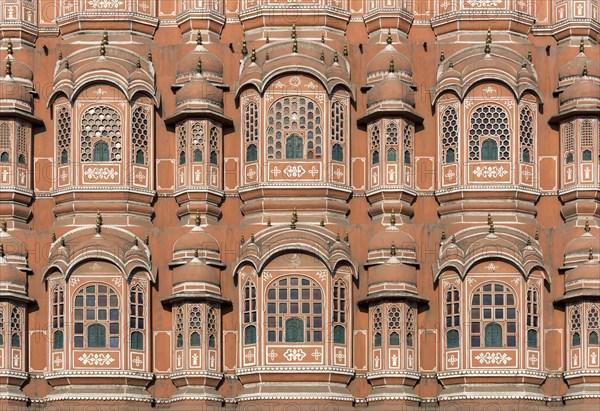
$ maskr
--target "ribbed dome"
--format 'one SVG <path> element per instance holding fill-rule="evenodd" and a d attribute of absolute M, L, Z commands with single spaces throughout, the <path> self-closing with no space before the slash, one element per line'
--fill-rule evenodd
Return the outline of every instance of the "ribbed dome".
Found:
<path fill-rule="evenodd" d="M 368 282 L 369 286 L 380 283 L 391 282 L 397 282 L 410 283 L 416 285 L 417 277 L 415 267 L 401 263 L 396 257 L 391 257 L 387 262 L 376 266 L 369 271 L 369 277 Z"/>
<path fill-rule="evenodd" d="M 9 283 L 25 287 L 26 285 L 26 274 L 21 271 L 12 265 L 8 263 L 4 257 L 4 253 L 0 247 L 0 282 L 5 283 Z"/>
<path fill-rule="evenodd" d="M 198 225 L 197 225 L 188 233 L 180 237 L 174 244 L 173 253 L 190 250 L 204 250 L 213 251 L 219 253 L 220 251 L 219 245 L 215 239 Z"/>
<path fill-rule="evenodd" d="M 588 254 L 590 249 L 594 252 L 600 251 L 600 240 L 593 235 L 589 232 L 586 233 L 574 239 L 568 243 L 565 249 L 565 257 L 572 255 Z"/>
<path fill-rule="evenodd" d="M 202 100 L 214 103 L 221 106 L 223 102 L 223 91 L 214 86 L 209 82 L 199 77 L 198 77 L 186 83 L 176 94 L 176 105 L 179 106 L 188 101 Z"/>
<path fill-rule="evenodd" d="M 0 100 L 15 100 L 31 105 L 33 101 L 33 98 L 26 88 L 9 77 L 5 77 L 0 80 Z"/>
<path fill-rule="evenodd" d="M 379 102 L 386 101 L 400 101 L 414 108 L 415 104 L 415 94 L 413 89 L 407 84 L 398 79 L 397 75 L 390 73 L 384 80 L 380 81 L 372 88 L 367 93 L 367 106 L 370 106 Z"/>
<path fill-rule="evenodd" d="M 591 260 L 587 262 L 582 264 L 581 264 L 574 269 L 566 272 L 565 281 L 567 283 L 579 280 L 600 280 L 600 265 L 598 260 Z"/>
<path fill-rule="evenodd" d="M 1 69 L 3 74 L 8 61 L 10 60 L 12 76 L 18 78 L 26 80 L 31 82 L 33 79 L 33 72 L 31 68 L 27 65 L 19 61 L 12 56 L 8 55 L 2 62 Z"/>
<path fill-rule="evenodd" d="M 587 98 L 600 100 L 600 83 L 592 81 L 590 78 L 585 78 L 581 80 L 574 83 L 567 88 L 564 92 L 560 94 L 559 99 L 561 105 L 569 101 L 576 99 L 585 99 Z"/>
<path fill-rule="evenodd" d="M 177 66 L 177 77 L 192 75 L 197 72 L 199 60 L 201 62 L 202 70 L 203 71 L 214 74 L 220 77 L 223 77 L 223 64 L 220 59 L 206 49 L 201 45 L 197 45 L 193 52 L 186 54 Z"/>
<path fill-rule="evenodd" d="M 408 59 L 401 53 L 397 51 L 393 45 L 389 44 L 372 58 L 367 65 L 367 74 L 370 75 L 381 72 L 387 72 L 390 66 L 392 60 L 396 71 L 404 74 L 408 76 L 412 76 L 413 68 L 412 70 L 412 65 Z"/>
<path fill-rule="evenodd" d="M 174 268 L 173 273 L 173 285 L 175 285 L 186 282 L 205 282 L 220 286 L 220 273 L 218 269 L 201 262 L 199 258 L 195 257 L 186 264 Z"/>
<path fill-rule="evenodd" d="M 2 223 L 2 227 L 0 230 L 0 244 L 3 250 L 6 255 L 16 256 L 24 258 L 28 257 L 27 256 L 27 250 L 25 246 L 22 242 L 5 231 L 4 223 Z"/>
<path fill-rule="evenodd" d="M 368 247 L 369 250 L 373 250 L 390 249 L 393 245 L 398 249 L 404 249 L 415 250 L 415 243 L 413 238 L 409 235 L 401 231 L 395 226 L 389 226 L 386 230 L 374 236 L 370 241 Z"/>
<path fill-rule="evenodd" d="M 559 69 L 559 80 L 571 77 L 581 77 L 583 74 L 585 68 L 586 68 L 589 76 L 600 77 L 600 64 L 589 58 L 583 53 L 579 53 L 576 57 L 571 60 L 566 64 Z"/>

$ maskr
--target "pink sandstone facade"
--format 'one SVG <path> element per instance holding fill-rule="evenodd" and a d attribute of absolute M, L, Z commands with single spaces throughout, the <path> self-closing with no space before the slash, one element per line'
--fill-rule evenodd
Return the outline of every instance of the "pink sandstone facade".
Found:
<path fill-rule="evenodd" d="M 253 410 L 554 409 L 593 410 L 600 401 L 600 152 L 599 0 L 0 0 L 0 408 L 10 410 Z"/>

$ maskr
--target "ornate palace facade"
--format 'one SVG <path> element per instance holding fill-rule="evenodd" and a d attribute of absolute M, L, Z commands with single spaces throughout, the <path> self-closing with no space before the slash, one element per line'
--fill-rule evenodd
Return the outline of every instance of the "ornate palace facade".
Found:
<path fill-rule="evenodd" d="M 600 69 L 598 0 L 37 0 L 0 0 L 0 406 L 4 409 L 136 409 L 197 410 L 404 409 L 408 407 L 470 409 L 522 407 L 588 409 L 600 401 L 600 162 Z"/>

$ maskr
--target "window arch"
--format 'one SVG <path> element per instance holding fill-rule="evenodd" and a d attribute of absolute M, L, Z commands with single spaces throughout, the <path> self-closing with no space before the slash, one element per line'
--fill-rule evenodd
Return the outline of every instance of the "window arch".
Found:
<path fill-rule="evenodd" d="M 144 308 L 145 302 L 143 290 L 140 285 L 134 285 L 130 290 L 130 309 L 129 311 L 130 321 L 129 325 L 131 334 L 130 349 L 143 350 L 143 331 L 145 328 L 145 321 Z"/>
<path fill-rule="evenodd" d="M 471 115 L 469 135 L 469 160 L 510 160 L 510 141 L 509 118 L 507 113 L 502 107 L 494 105 L 488 105 L 477 107 Z"/>
<path fill-rule="evenodd" d="M 292 134 L 286 138 L 286 142 L 285 159 L 302 159 L 304 156 L 304 144 L 303 140 L 301 136 L 297 134 Z"/>
<path fill-rule="evenodd" d="M 209 142 L 210 156 L 209 160 L 212 165 L 218 165 L 218 161 L 219 143 L 218 139 L 219 139 L 218 131 L 216 127 L 211 127 L 210 132 L 210 138 Z"/>
<path fill-rule="evenodd" d="M 64 285 L 56 285 L 52 291 L 52 298 L 51 302 L 52 306 L 52 319 L 53 339 L 52 345 L 54 350 L 59 350 L 64 348 L 64 299 Z"/>
<path fill-rule="evenodd" d="M 589 306 L 587 314 L 587 321 L 588 345 L 599 345 L 598 335 L 599 331 L 600 331 L 599 310 L 597 306 Z"/>
<path fill-rule="evenodd" d="M 215 307 L 211 307 L 208 309 L 207 322 L 208 344 L 208 348 L 212 349 L 216 348 L 217 334 L 217 317 Z"/>
<path fill-rule="evenodd" d="M 450 106 L 443 112 L 442 119 L 442 149 L 444 161 L 446 164 L 453 163 L 457 160 L 458 148 L 458 137 L 459 133 L 458 127 L 459 125 L 457 112 L 455 108 Z"/>
<path fill-rule="evenodd" d="M 311 279 L 299 276 L 287 276 L 272 283 L 267 290 L 267 342 L 282 342 L 287 341 L 287 319 L 296 318 L 302 321 L 304 334 L 303 342 L 323 342 L 323 297 L 321 287 Z M 290 326 L 299 326 L 300 322 L 292 321 Z"/>
<path fill-rule="evenodd" d="M 375 307 L 373 314 L 373 346 L 377 348 L 382 346 L 382 328 L 383 328 L 381 307 Z"/>
<path fill-rule="evenodd" d="M 185 124 L 181 123 L 178 127 L 178 141 L 179 161 L 179 165 L 185 165 L 186 161 L 187 139 L 187 133 Z"/>
<path fill-rule="evenodd" d="M 57 146 L 60 157 L 59 164 L 63 165 L 69 163 L 71 140 L 71 114 L 69 109 L 67 106 L 63 106 L 58 110 L 57 119 Z"/>
<path fill-rule="evenodd" d="M 120 306 L 117 292 L 111 287 L 103 284 L 90 284 L 81 288 L 75 295 L 73 315 L 74 319 L 74 336 L 73 345 L 77 348 L 91 347 L 100 348 L 110 347 L 111 348 L 119 348 L 120 334 Z M 108 333 L 108 345 L 106 338 Z"/>
<path fill-rule="evenodd" d="M 342 162 L 343 160 L 343 149 L 341 145 L 336 143 L 336 144 L 333 145 L 332 150 L 332 160 Z"/>
<path fill-rule="evenodd" d="M 11 346 L 15 348 L 20 348 L 21 346 L 22 323 L 23 313 L 21 308 L 14 306 L 11 312 Z"/>
<path fill-rule="evenodd" d="M 538 348 L 538 338 L 539 330 L 538 332 L 539 322 L 539 295 L 538 291 L 534 286 L 530 286 L 527 291 L 527 310 L 526 325 L 528 330 L 527 333 L 527 348 Z"/>
<path fill-rule="evenodd" d="M 4 122 L 0 124 L 0 162 L 6 163 L 10 161 L 10 153 L 12 150 L 11 133 L 11 129 L 8 123 Z"/>
<path fill-rule="evenodd" d="M 471 347 L 481 347 L 482 343 L 487 347 L 517 347 L 517 314 L 516 303 L 514 293 L 509 287 L 499 283 L 487 283 L 477 288 L 472 295 L 471 299 L 470 316 L 471 322 L 470 326 L 471 330 Z M 482 334 L 485 340 L 481 341 Z"/>
<path fill-rule="evenodd" d="M 133 111 L 132 118 L 132 151 L 136 155 L 132 160 L 135 164 L 144 165 L 147 163 L 148 144 L 149 136 L 149 122 L 147 108 L 139 106 Z"/>
<path fill-rule="evenodd" d="M 412 162 L 413 140 L 413 128 L 410 124 L 406 124 L 404 128 L 404 133 L 403 131 L 404 136 L 403 140 L 404 146 L 404 154 L 403 161 L 405 165 L 410 165 Z"/>
<path fill-rule="evenodd" d="M 189 343 L 189 347 L 198 347 L 201 345 L 202 323 L 202 312 L 201 308 L 197 305 L 193 305 L 189 308 L 189 312 L 188 325 L 190 334 Z"/>
<path fill-rule="evenodd" d="M 5 163 L 9 162 L 9 153 L 5 151 L 0 154 L 0 162 Z"/>
<path fill-rule="evenodd" d="M 268 160 L 287 158 L 297 158 L 320 159 L 322 155 L 323 131 L 323 125 L 321 109 L 315 101 L 303 96 L 287 96 L 279 99 L 270 106 L 267 116 L 267 156 Z M 295 157 L 288 156 L 288 140 L 292 134 L 301 137 L 302 151 L 296 146 L 293 151 Z M 338 137 L 343 139 L 343 134 Z M 295 139 L 296 144 L 301 144 Z"/>
<path fill-rule="evenodd" d="M 531 163 L 531 155 L 534 151 L 535 131 L 535 120 L 532 110 L 527 106 L 523 106 L 520 111 L 519 116 L 519 124 L 520 128 L 519 137 L 519 144 L 521 155 L 521 161 L 524 163 Z"/>
<path fill-rule="evenodd" d="M 564 125 L 563 131 L 564 134 L 563 139 L 564 151 L 565 159 L 565 163 L 568 164 L 573 163 L 574 159 L 573 158 L 573 154 L 575 145 L 574 132 L 574 127 L 573 122 L 569 122 Z"/>
<path fill-rule="evenodd" d="M 184 344 L 184 311 L 183 306 L 177 306 L 175 309 L 175 328 L 174 326 L 175 332 L 175 344 L 176 348 L 183 348 Z"/>
<path fill-rule="evenodd" d="M 289 318 L 285 321 L 285 342 L 304 342 L 304 322 L 301 318 L 293 317 Z"/>
<path fill-rule="evenodd" d="M 415 315 L 414 310 L 411 306 L 407 309 L 406 318 L 406 346 L 409 347 L 413 347 L 414 342 L 413 339 L 414 334 L 415 330 Z"/>
<path fill-rule="evenodd" d="M 243 324 L 255 324 L 257 321 L 257 306 L 256 285 L 250 280 L 248 280 L 245 285 L 243 291 Z M 256 344 L 256 329 L 255 325 L 251 325 L 244 328 L 244 344 Z"/>
<path fill-rule="evenodd" d="M 258 157 L 257 147 L 255 144 L 251 144 L 247 146 L 246 151 L 246 161 L 249 162 L 257 161 Z"/>
<path fill-rule="evenodd" d="M 29 127 L 22 125 L 18 122 L 17 131 L 17 151 L 18 155 L 17 160 L 18 164 L 26 164 L 29 156 Z"/>
<path fill-rule="evenodd" d="M 121 117 L 117 111 L 107 106 L 97 106 L 88 109 L 84 112 L 82 117 L 81 146 L 81 161 L 121 161 L 122 140 L 121 121 Z M 106 144 L 106 160 L 96 160 L 96 147 L 98 146 L 102 154 L 101 158 L 105 159 L 105 145 L 99 146 L 96 144 L 101 141 Z"/>
<path fill-rule="evenodd" d="M 245 135 L 246 143 L 254 143 L 258 142 L 259 138 L 259 112 L 257 103 L 251 100 L 246 106 L 244 110 L 244 117 Z"/>
<path fill-rule="evenodd" d="M 204 129 L 203 124 L 199 122 L 192 123 L 191 132 L 191 140 L 192 160 L 195 164 L 203 161 L 203 157 L 204 143 Z"/>
<path fill-rule="evenodd" d="M 371 156 L 372 161 L 372 165 L 377 165 L 380 161 L 379 151 L 380 147 L 380 130 L 378 125 L 372 125 L 370 133 L 370 144 L 372 153 Z"/>
<path fill-rule="evenodd" d="M 445 311 L 446 339 L 446 345 L 447 349 L 458 348 L 459 344 L 460 310 L 460 295 L 459 291 L 455 286 L 451 286 L 446 292 L 445 301 L 446 302 Z"/>
<path fill-rule="evenodd" d="M 333 325 L 334 323 L 333 332 L 333 342 L 337 344 L 345 344 L 345 334 L 346 312 L 346 303 L 347 299 L 345 283 L 340 278 L 334 283 L 333 290 Z"/>
<path fill-rule="evenodd" d="M 395 148 L 389 148 L 387 151 L 387 152 L 386 160 L 389 162 L 393 162 L 397 161 L 397 152 Z"/>
<path fill-rule="evenodd" d="M 388 344 L 391 346 L 400 346 L 400 335 L 402 323 L 400 307 L 394 305 L 394 306 L 389 307 L 387 315 L 388 325 Z"/>

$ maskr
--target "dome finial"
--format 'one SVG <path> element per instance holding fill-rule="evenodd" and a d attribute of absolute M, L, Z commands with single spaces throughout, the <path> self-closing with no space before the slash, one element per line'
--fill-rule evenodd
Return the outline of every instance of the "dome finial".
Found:
<path fill-rule="evenodd" d="M 242 47 L 241 52 L 243 56 L 246 56 L 248 53 L 247 43 L 244 36 L 244 38 L 242 42 Z"/>
<path fill-rule="evenodd" d="M 292 47 L 292 53 L 298 53 L 298 44 L 297 39 L 294 38 L 294 39 Z"/>
<path fill-rule="evenodd" d="M 321 50 L 320 59 L 323 63 L 325 60 L 324 52 L 322 51 Z"/>
<path fill-rule="evenodd" d="M 346 44 L 345 43 L 343 50 L 343 54 L 346 58 L 349 54 L 348 49 Z"/>
<path fill-rule="evenodd" d="M 136 67 L 137 69 L 141 69 L 141 61 L 139 58 L 136 63 Z"/>
<path fill-rule="evenodd" d="M 7 60 L 6 64 L 5 71 L 6 76 L 12 76 L 12 64 L 10 60 Z"/>
<path fill-rule="evenodd" d="M 65 69 L 69 69 L 69 62 L 67 58 L 65 61 Z"/>
<path fill-rule="evenodd" d="M 451 61 L 449 63 L 449 69 L 453 69 L 454 67 L 454 63 L 455 62 Z"/>
<path fill-rule="evenodd" d="M 526 246 L 529 247 L 531 247 L 532 243 L 532 241 L 531 237 L 528 236 L 527 238 L 527 242 Z"/>
<path fill-rule="evenodd" d="M 65 240 L 64 236 L 60 238 L 60 243 L 61 247 L 65 247 Z"/>
<path fill-rule="evenodd" d="M 587 218 L 585 224 L 584 229 L 585 233 L 589 233 L 590 232 L 590 228 L 589 221 Z"/>
<path fill-rule="evenodd" d="M 296 27 L 295 23 L 294 22 L 292 28 L 291 37 L 292 39 L 296 39 L 297 38 Z"/>
<path fill-rule="evenodd" d="M 152 62 L 153 60 L 152 52 L 150 51 L 149 50 L 147 58 L 149 62 Z"/>
<path fill-rule="evenodd" d="M 245 243 L 245 239 L 243 233 L 240 238 L 240 245 L 243 245 Z"/>
<path fill-rule="evenodd" d="M 393 58 L 391 58 L 390 61 L 389 68 L 389 72 L 391 73 L 395 73 L 395 67 Z"/>
<path fill-rule="evenodd" d="M 104 29 L 102 37 L 102 44 L 106 45 L 107 43 L 108 45 L 108 33 L 106 29 Z"/>
<path fill-rule="evenodd" d="M 11 40 L 9 37 L 7 47 L 7 53 L 12 56 L 14 53 L 13 49 L 13 45 Z"/>
<path fill-rule="evenodd" d="M 102 42 L 100 48 L 100 54 L 101 56 L 105 56 L 106 54 L 106 47 L 104 43 L 105 42 Z"/>
<path fill-rule="evenodd" d="M 588 256 L 588 260 L 591 261 L 594 259 L 593 252 L 593 248 L 591 247 L 590 246 Z"/>
<path fill-rule="evenodd" d="M 63 59 L 63 57 L 62 50 L 59 51 L 58 59 L 59 61 Z"/>
<path fill-rule="evenodd" d="M 535 236 L 536 237 L 534 237 L 536 241 L 539 241 L 539 230 L 536 229 Z"/>
<path fill-rule="evenodd" d="M 323 218 L 320 220 L 320 227 L 324 227 L 325 226 L 325 222 Z"/>
<path fill-rule="evenodd" d="M 57 239 L 56 236 L 55 232 L 53 232 L 51 238 L 52 243 L 55 243 Z"/>
<path fill-rule="evenodd" d="M 4 219 L 0 220 L 0 230 L 3 232 L 7 232 L 7 221 L 3 218 Z"/>
<path fill-rule="evenodd" d="M 133 244 L 134 247 L 138 247 L 139 246 L 139 242 L 137 237 L 138 236 L 134 237 Z"/>
<path fill-rule="evenodd" d="M 523 60 L 522 64 L 522 68 L 526 68 L 527 66 L 527 60 Z"/>
<path fill-rule="evenodd" d="M 446 235 L 445 230 L 442 230 L 441 237 L 441 241 L 445 241 L 446 239 Z"/>
<path fill-rule="evenodd" d="M 321 39 L 321 43 L 325 43 L 325 36 L 326 35 L 322 34 Z"/>
<path fill-rule="evenodd" d="M 194 251 L 194 258 L 199 258 L 199 250 L 196 248 Z"/>
<path fill-rule="evenodd" d="M 579 52 L 584 54 L 585 50 L 584 38 L 581 38 L 579 46 Z"/>
<path fill-rule="evenodd" d="M 445 59 L 445 55 L 443 50 L 442 49 L 440 56 L 440 62 L 443 62 Z"/>
<path fill-rule="evenodd" d="M 396 222 L 395 211 L 396 210 L 392 209 L 390 219 L 390 224 L 391 226 L 395 226 Z"/>
<path fill-rule="evenodd" d="M 338 51 L 334 52 L 334 58 L 333 63 L 339 63 L 339 56 L 337 52 Z"/>
<path fill-rule="evenodd" d="M 202 31 L 198 30 L 197 35 L 197 45 L 202 45 L 202 37 L 201 32 Z"/>
<path fill-rule="evenodd" d="M 533 62 L 533 59 L 531 51 L 528 52 L 527 60 L 531 63 Z"/>
<path fill-rule="evenodd" d="M 202 74 L 202 63 L 200 58 L 198 59 L 197 68 L 197 72 L 198 74 Z"/>
<path fill-rule="evenodd" d="M 256 54 L 256 52 L 254 48 L 252 49 L 251 62 L 255 63 L 257 59 Z"/>
<path fill-rule="evenodd" d="M 456 239 L 455 235 L 452 235 L 451 239 L 451 243 L 454 244 L 456 244 Z"/>
<path fill-rule="evenodd" d="M 270 58 L 268 51 L 267 53 L 266 51 L 265 59 L 267 62 Z"/>
<path fill-rule="evenodd" d="M 491 50 L 490 44 L 491 46 L 492 42 L 492 37 L 491 28 L 488 28 L 486 39 L 486 43 L 484 51 L 485 51 L 485 54 L 490 54 Z"/>
<path fill-rule="evenodd" d="M 396 247 L 394 242 L 392 242 L 390 251 L 390 255 L 393 257 L 396 256 Z"/>
<path fill-rule="evenodd" d="M 267 221 L 267 227 L 271 227 L 272 225 L 272 223 L 270 217 L 269 217 Z"/>
<path fill-rule="evenodd" d="M 386 42 L 389 45 L 391 45 L 393 41 L 392 39 L 391 30 L 392 29 L 388 29 L 387 37 Z"/>
<path fill-rule="evenodd" d="M 103 224 L 103 219 L 101 215 L 99 210 L 98 209 L 97 215 L 95 227 L 96 233 L 99 234 L 101 233 L 101 228 Z"/>
<path fill-rule="evenodd" d="M 494 223 L 492 217 L 490 213 L 488 213 L 488 216 L 487 223 L 489 227 L 489 233 L 492 234 L 495 232 Z"/>
<path fill-rule="evenodd" d="M 291 222 L 291 226 L 290 224 L 291 229 L 295 229 L 296 228 L 296 224 L 298 221 L 298 216 L 297 211 L 295 206 L 292 213 Z"/>
<path fill-rule="evenodd" d="M 4 258 L 5 257 L 4 244 L 0 243 L 0 258 Z"/>
<path fill-rule="evenodd" d="M 266 44 L 269 44 L 270 43 L 270 39 L 268 34 L 266 34 L 266 38 L 265 40 Z"/>
<path fill-rule="evenodd" d="M 253 243 L 255 242 L 255 238 L 254 233 L 252 233 L 250 238 L 250 242 Z"/>
<path fill-rule="evenodd" d="M 200 226 L 201 224 L 201 217 L 199 211 L 197 210 L 195 218 L 195 226 Z"/>
<path fill-rule="evenodd" d="M 582 76 L 588 76 L 588 71 L 587 64 L 585 64 L 583 69 Z"/>

